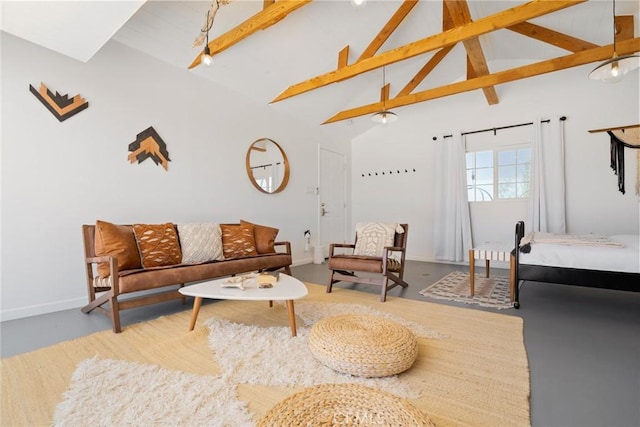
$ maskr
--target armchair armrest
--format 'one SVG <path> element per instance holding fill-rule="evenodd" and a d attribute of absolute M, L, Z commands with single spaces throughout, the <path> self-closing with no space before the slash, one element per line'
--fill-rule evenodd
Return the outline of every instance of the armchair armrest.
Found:
<path fill-rule="evenodd" d="M 85 259 L 87 263 L 95 263 L 110 262 L 110 261 L 112 257 L 108 256 L 96 256 L 94 257 L 88 257 Z"/>
<path fill-rule="evenodd" d="M 355 249 L 355 244 L 337 243 L 333 243 L 335 244 L 330 244 L 329 251 L 329 257 L 332 257 L 334 254 L 334 249 L 339 248 Z"/>
<path fill-rule="evenodd" d="M 289 241 L 283 241 L 279 242 L 275 242 L 274 244 L 274 247 L 281 246 L 285 246 L 283 254 L 284 253 L 291 255 L 291 245 Z"/>

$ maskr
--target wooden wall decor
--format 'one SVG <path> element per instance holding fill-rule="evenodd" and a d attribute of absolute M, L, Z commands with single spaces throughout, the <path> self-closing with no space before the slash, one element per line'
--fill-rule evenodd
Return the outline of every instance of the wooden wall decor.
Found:
<path fill-rule="evenodd" d="M 128 145 L 128 149 L 131 153 L 128 156 L 130 163 L 134 163 L 137 159 L 138 164 L 149 158 L 151 158 L 156 164 L 161 164 L 164 169 L 168 171 L 168 163 L 170 160 L 166 145 L 162 139 L 152 126 L 138 134 L 136 140 Z"/>
<path fill-rule="evenodd" d="M 60 122 L 65 120 L 85 109 L 88 108 L 89 104 L 86 100 L 79 95 L 77 95 L 70 99 L 69 98 L 68 94 L 62 95 L 56 91 L 55 96 L 42 81 L 39 90 L 36 90 L 32 85 L 28 85 L 30 90 Z"/>

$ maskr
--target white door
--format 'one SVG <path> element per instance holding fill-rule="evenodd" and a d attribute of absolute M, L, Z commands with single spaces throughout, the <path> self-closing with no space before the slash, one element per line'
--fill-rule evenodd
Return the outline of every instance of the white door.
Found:
<path fill-rule="evenodd" d="M 320 176 L 319 181 L 318 203 L 319 211 L 319 240 L 318 244 L 324 248 L 324 255 L 327 256 L 329 244 L 334 243 L 345 243 L 346 213 L 346 166 L 345 155 L 340 153 L 322 148 L 320 148 L 319 165 Z"/>

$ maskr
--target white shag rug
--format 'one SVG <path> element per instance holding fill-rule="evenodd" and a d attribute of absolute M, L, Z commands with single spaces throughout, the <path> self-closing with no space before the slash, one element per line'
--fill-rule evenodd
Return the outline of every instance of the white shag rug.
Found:
<path fill-rule="evenodd" d="M 328 383 L 357 383 L 385 390 L 395 395 L 407 398 L 416 398 L 420 396 L 419 388 L 403 380 L 402 374 L 381 378 L 364 378 L 337 372 L 317 361 L 308 348 L 308 335 L 313 324 L 322 318 L 342 314 L 370 314 L 384 317 L 402 324 L 413 331 L 418 336 L 439 339 L 445 336 L 413 322 L 359 304 L 323 304 L 302 302 L 295 305 L 296 315 L 302 319 L 305 325 L 297 328 L 297 337 L 291 337 L 289 326 L 277 327 L 263 327 L 243 325 L 217 318 L 211 318 L 204 323 L 210 328 L 209 343 L 217 363 L 221 366 L 225 380 L 235 384 L 244 383 L 271 386 L 309 386 Z"/>
<path fill-rule="evenodd" d="M 296 306 L 296 313 L 304 325 L 297 328 L 297 337 L 291 337 L 289 326 L 275 327 L 263 327 L 242 325 L 214 317 L 205 322 L 209 329 L 209 346 L 222 371 L 221 376 L 202 376 L 184 372 L 169 370 L 158 366 L 118 360 L 92 358 L 84 360 L 77 366 L 63 400 L 55 409 L 53 426 L 75 426 L 84 425 L 103 426 L 148 425 L 193 426 L 230 426 L 239 427 L 255 425 L 245 403 L 237 399 L 238 384 L 260 384 L 270 386 L 308 386 L 326 383 L 358 383 L 382 389 L 401 397 L 416 398 L 420 396 L 420 387 L 402 379 L 402 374 L 384 378 L 362 378 L 336 372 L 316 361 L 309 350 L 307 338 L 312 325 L 324 317 L 350 313 L 378 315 L 395 321 L 411 329 L 417 336 L 438 339 L 447 337 L 417 323 L 358 304 L 327 304 L 298 302 Z"/>
<path fill-rule="evenodd" d="M 156 366 L 118 360 L 92 358 L 85 360 L 78 365 L 73 375 L 69 389 L 65 392 L 63 402 L 58 404 L 54 413 L 53 426 L 123 426 L 132 425 L 211 426 L 255 426 L 245 404 L 237 398 L 237 389 L 220 377 L 204 376 L 169 370 Z"/>

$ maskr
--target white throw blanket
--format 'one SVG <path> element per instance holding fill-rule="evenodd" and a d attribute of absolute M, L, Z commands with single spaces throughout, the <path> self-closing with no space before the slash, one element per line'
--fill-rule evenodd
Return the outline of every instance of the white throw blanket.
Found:
<path fill-rule="evenodd" d="M 542 243 L 546 243 L 566 245 L 593 246 L 624 247 L 623 243 L 614 241 L 605 236 L 589 235 L 582 235 L 560 234 L 536 232 L 532 232 L 524 236 L 520 243 L 521 247 L 528 244 Z"/>

